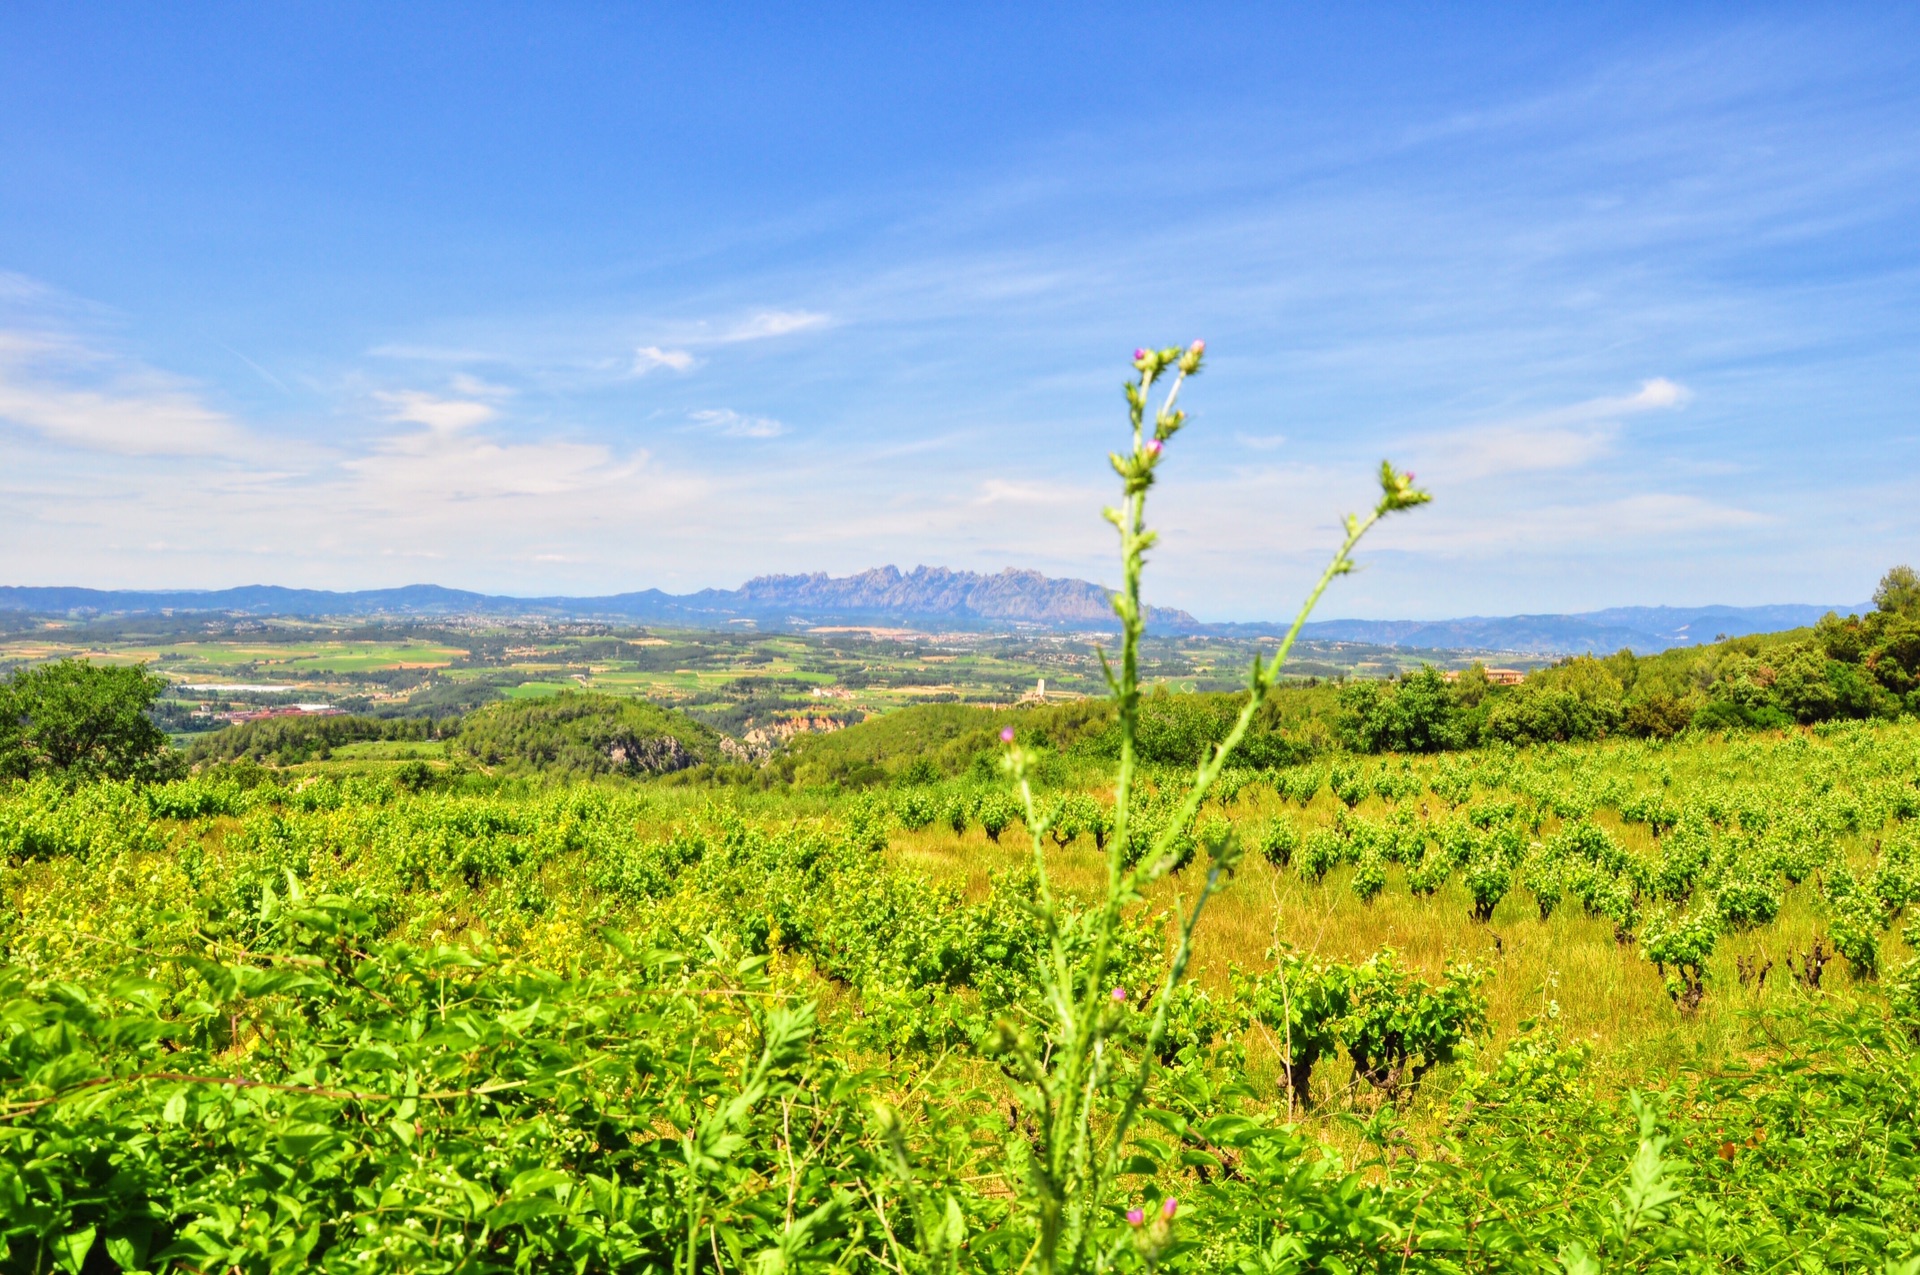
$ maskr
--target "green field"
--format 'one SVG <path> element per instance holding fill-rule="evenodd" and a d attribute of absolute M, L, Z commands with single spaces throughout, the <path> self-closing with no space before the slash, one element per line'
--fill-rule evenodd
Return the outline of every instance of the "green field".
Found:
<path fill-rule="evenodd" d="M 280 699 L 333 703 L 350 711 L 397 715 L 461 712 L 486 702 L 588 689 L 673 704 L 736 734 L 795 720 L 842 723 L 928 701 L 1007 705 L 1031 694 L 1043 678 L 1053 701 L 1103 693 L 1093 636 L 922 634 L 836 629 L 817 633 L 741 634 L 580 626 L 387 624 L 144 618 L 82 622 L 40 620 L 0 636 L 0 671 L 75 655 L 116 663 L 149 663 L 177 684 L 180 704 L 232 709 L 275 700 L 271 692 L 186 689 L 195 684 L 280 688 Z M 1207 638 L 1149 642 L 1145 669 L 1151 683 L 1178 690 L 1223 690 L 1235 686 L 1254 643 Z M 1400 651 L 1346 645 L 1304 649 L 1295 666 L 1303 677 L 1390 673 L 1428 662 L 1463 668 L 1474 654 Z M 1504 655 L 1497 662 L 1527 666 L 1540 662 Z"/>

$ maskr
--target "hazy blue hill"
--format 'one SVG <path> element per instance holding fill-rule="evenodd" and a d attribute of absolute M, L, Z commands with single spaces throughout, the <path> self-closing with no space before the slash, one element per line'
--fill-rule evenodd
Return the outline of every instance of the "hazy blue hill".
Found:
<path fill-rule="evenodd" d="M 1304 635 L 1320 641 L 1351 641 L 1391 647 L 1500 650 L 1534 654 L 1610 652 L 1626 648 L 1642 653 L 1708 643 L 1720 638 L 1809 626 L 1830 610 L 1844 614 L 1869 610 L 1869 605 L 1829 606 L 1784 604 L 1749 607 L 1620 607 L 1584 613 L 1465 618 L 1433 621 L 1333 620 L 1306 625 Z"/>
<path fill-rule="evenodd" d="M 890 565 L 841 578 L 821 573 L 757 577 L 739 588 L 674 595 L 655 589 L 596 597 L 506 597 L 428 585 L 350 592 L 255 586 L 213 591 L 107 591 L 77 588 L 0 587 L 0 609 L 59 615 L 175 612 L 304 617 L 487 617 L 503 619 L 574 619 L 712 627 L 747 621 L 771 628 L 839 623 L 987 629 L 1019 626 L 1071 631 L 1114 627 L 1105 589 L 1095 583 L 1010 568 L 992 575 L 921 566 L 906 573 Z M 1809 625 L 1827 611 L 1860 612 L 1868 607 L 1788 604 L 1750 607 L 1620 607 L 1584 613 L 1426 620 L 1335 620 L 1308 624 L 1302 636 L 1320 642 L 1351 642 L 1405 649 L 1505 651 L 1543 656 L 1629 648 L 1642 653 Z M 1284 633 L 1283 623 L 1203 624 L 1183 610 L 1149 607 L 1149 626 L 1162 633 L 1206 633 L 1246 637 Z"/>
<path fill-rule="evenodd" d="M 1048 578 L 1037 572 L 1009 568 L 993 575 L 921 566 L 906 574 L 891 565 L 843 578 L 824 574 L 759 576 L 738 590 L 705 590 L 689 595 L 669 595 L 656 589 L 597 597 L 504 597 L 418 584 L 394 589 L 342 592 L 254 586 L 212 591 L 108 591 L 77 588 L 0 587 L 0 609 L 50 614 L 136 614 L 168 611 L 291 616 L 488 616 L 504 618 L 578 618 L 703 625 L 746 619 L 767 623 L 934 623 L 976 627 L 1018 624 L 1067 629 L 1113 626 L 1105 588 L 1085 580 Z M 1149 622 L 1166 631 L 1189 631 L 1202 627 L 1185 611 L 1149 607 Z"/>

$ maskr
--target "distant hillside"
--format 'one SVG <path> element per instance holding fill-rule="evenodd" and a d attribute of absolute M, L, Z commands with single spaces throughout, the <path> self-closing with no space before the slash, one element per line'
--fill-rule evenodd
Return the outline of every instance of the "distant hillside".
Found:
<path fill-rule="evenodd" d="M 600 597 L 507 597 L 425 585 L 353 593 L 257 586 L 214 591 L 107 591 L 76 588 L 0 587 L 0 610 L 60 615 L 199 613 L 251 616 L 548 619 L 715 628 L 746 622 L 771 629 L 840 624 L 990 630 L 1019 626 L 1068 632 L 1115 627 L 1104 586 L 1012 568 L 991 575 L 922 566 L 905 573 L 889 565 L 842 578 L 821 574 L 757 576 L 738 589 L 671 595 L 655 589 Z M 1317 642 L 1349 642 L 1403 649 L 1505 652 L 1543 656 L 1631 650 L 1642 653 L 1809 625 L 1827 611 L 1865 612 L 1868 604 L 1836 607 L 1793 604 L 1751 607 L 1622 607 L 1583 613 L 1461 618 L 1434 621 L 1338 620 L 1307 624 L 1302 636 Z M 1181 609 L 1148 607 L 1149 627 L 1159 633 L 1256 637 L 1283 633 L 1286 625 L 1275 623 L 1203 624 Z"/>
<path fill-rule="evenodd" d="M 1351 641 L 1391 647 L 1492 650 L 1547 655 L 1610 653 L 1625 648 L 1640 654 L 1710 643 L 1722 636 L 1735 637 L 1813 625 L 1826 612 L 1862 613 L 1873 609 L 1868 603 L 1834 607 L 1794 604 L 1747 607 L 1622 607 L 1583 613 L 1464 618 L 1434 621 L 1337 620 L 1308 624 L 1302 634 L 1319 641 Z"/>
<path fill-rule="evenodd" d="M 906 574 L 890 565 L 843 578 L 823 574 L 762 576 L 735 590 L 705 590 L 684 596 L 653 590 L 598 597 L 504 597 L 423 585 L 345 593 L 257 585 L 217 591 L 107 591 L 77 588 L 0 587 L 0 609 L 45 614 L 236 613 L 259 616 L 463 616 L 602 620 L 712 626 L 743 620 L 778 626 L 831 623 L 930 624 L 960 627 L 991 627 L 1015 624 L 1064 629 L 1106 628 L 1116 624 L 1103 587 L 1084 580 L 1050 578 L 1033 571 L 1009 568 L 993 575 L 920 566 Z M 1148 607 L 1148 624 L 1163 631 L 1194 631 L 1203 627 L 1185 611 Z"/>

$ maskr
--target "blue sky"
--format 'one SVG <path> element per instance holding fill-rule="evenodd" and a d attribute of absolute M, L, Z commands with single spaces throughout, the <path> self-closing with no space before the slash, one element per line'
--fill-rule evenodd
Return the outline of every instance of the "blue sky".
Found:
<path fill-rule="evenodd" d="M 496 5 L 133 7 L 13 4 L 0 22 L 0 580 L 109 587 L 380 586 L 422 581 L 515 594 L 730 587 L 760 572 L 1016 565 L 1110 581 L 1106 453 L 1124 427 L 1118 385 L 1135 344 L 1208 339 L 1211 358 L 1156 494 L 1151 598 L 1221 620 L 1288 614 L 1384 454 L 1417 471 L 1437 502 L 1382 533 L 1322 614 L 1416 618 L 1656 603 L 1858 602 L 1888 564 L 1920 559 L 1920 12 L 1895 6 L 1221 8 Z"/>

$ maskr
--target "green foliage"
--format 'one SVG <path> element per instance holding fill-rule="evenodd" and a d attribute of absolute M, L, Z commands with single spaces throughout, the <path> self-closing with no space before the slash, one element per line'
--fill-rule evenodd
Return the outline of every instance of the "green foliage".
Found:
<path fill-rule="evenodd" d="M 1342 742 L 1354 751 L 1420 753 L 1459 748 L 1472 742 L 1473 735 L 1460 700 L 1439 672 L 1430 666 L 1402 676 L 1397 685 L 1364 680 L 1350 684 L 1341 691 L 1338 730 Z"/>
<path fill-rule="evenodd" d="M 1601 692 L 1585 694 L 1548 683 L 1530 680 L 1493 704 L 1483 728 L 1488 739 L 1517 744 L 1601 739 L 1621 728 L 1626 714 L 1622 702 Z"/>
<path fill-rule="evenodd" d="M 1309 1106 L 1313 1103 L 1312 1073 L 1319 1061 L 1339 1045 L 1339 1026 L 1350 1006 L 1351 968 L 1340 964 L 1310 961 L 1291 949 L 1283 949 L 1273 968 L 1250 980 L 1241 975 L 1236 982 L 1236 997 L 1251 1019 L 1267 1031 L 1281 1062 L 1285 1084 L 1294 1102 Z"/>
<path fill-rule="evenodd" d="M 1662 908 L 1647 919 L 1641 936 L 1645 958 L 1654 962 L 1666 981 L 1667 991 L 1678 1007 L 1687 1013 L 1697 1009 L 1705 994 L 1705 970 L 1720 934 L 1720 921 L 1713 913 L 1703 910 L 1676 916 Z"/>
<path fill-rule="evenodd" d="M 1877 974 L 1880 966 L 1880 936 L 1886 918 L 1877 901 L 1869 895 L 1856 889 L 1840 895 L 1832 901 L 1829 935 L 1835 951 L 1845 959 L 1858 977 L 1871 978 Z"/>
<path fill-rule="evenodd" d="M 1461 1043 L 1486 1028 L 1486 1004 L 1479 990 L 1487 975 L 1469 965 L 1449 965 L 1438 988 L 1429 985 L 1406 969 L 1393 948 L 1384 948 L 1351 971 L 1346 984 L 1347 1007 L 1337 1030 L 1354 1063 L 1355 1074 L 1395 1100 L 1413 1089 L 1433 1067 L 1452 1061 Z"/>
<path fill-rule="evenodd" d="M 1486 1029 L 1486 1003 L 1479 990 L 1486 976 L 1467 965 L 1449 966 L 1438 988 L 1420 979 L 1401 964 L 1397 953 L 1387 947 L 1360 964 L 1311 961 L 1285 948 L 1272 970 L 1236 984 L 1236 998 L 1275 1042 L 1290 1093 L 1298 1103 L 1312 1105 L 1311 1077 L 1316 1064 L 1338 1045 L 1349 1052 L 1357 1076 L 1395 1100 L 1410 1094 L 1432 1068 L 1454 1060 L 1461 1043 Z"/>
<path fill-rule="evenodd" d="M 1268 820 L 1262 833 L 1259 846 L 1261 853 L 1269 862 L 1281 867 L 1287 866 L 1301 846 L 1301 835 L 1291 820 L 1279 816 Z"/>
<path fill-rule="evenodd" d="M 238 723 L 194 740 L 186 755 L 189 763 L 243 759 L 289 765 L 326 757 L 331 750 L 351 743 L 378 740 L 426 740 L 434 737 L 434 723 L 424 718 L 382 718 L 341 714 L 278 717 Z"/>
<path fill-rule="evenodd" d="M 38 666 L 18 669 L 0 683 L 0 779 L 52 775 L 68 782 L 159 777 L 178 769 L 164 733 L 150 720 L 149 711 L 168 683 L 142 666 L 101 666 L 82 659 L 65 659 Z"/>
<path fill-rule="evenodd" d="M 1350 881 L 1350 888 L 1364 903 L 1370 903 L 1385 889 L 1387 882 L 1385 859 L 1376 849 L 1363 854 L 1357 861 L 1354 874 Z"/>
<path fill-rule="evenodd" d="M 1872 600 L 1880 613 L 1910 618 L 1920 617 L 1920 575 L 1911 566 L 1901 565 L 1892 568 L 1885 574 L 1876 588 Z"/>
<path fill-rule="evenodd" d="M 463 719 L 453 742 L 456 748 L 485 765 L 577 776 L 661 774 L 721 760 L 720 737 L 711 729 L 685 716 L 640 700 L 591 693 L 565 692 L 550 698 L 501 702 L 483 707 Z"/>
<path fill-rule="evenodd" d="M 0 1148 L 7 1269 L 90 1259 L 186 1271 L 222 1258 L 242 1270 L 431 1265 L 459 1247 L 478 1269 L 686 1268 L 688 1217 L 699 1217 L 700 1267 L 794 1268 L 1015 1270 L 1032 1244 L 1031 1212 L 993 1184 L 1029 1154 L 1037 1124 L 982 1058 L 1000 1026 L 1048 1023 L 1047 955 L 1032 876 L 1001 878 L 976 902 L 889 863 L 883 844 L 907 789 L 834 797 L 825 824 L 673 804 L 658 789 L 542 786 L 500 794 L 405 792 L 389 778 L 297 779 L 239 765 L 160 785 L 28 783 L 0 794 L 0 848 L 15 906 L 0 927 L 0 1102 L 17 1105 Z M 1650 1076 L 1671 1092 L 1654 1114 L 1660 1175 L 1682 1198 L 1648 1209 L 1641 1118 L 1548 1027 L 1471 1062 L 1475 1003 L 1383 952 L 1371 963 L 1282 956 L 1210 996 L 1181 981 L 1147 1050 L 1169 963 L 1156 920 L 1132 908 L 1110 945 L 1108 1055 L 1155 1069 L 1102 1234 L 1126 1242 L 1115 1266 L 1143 1260 L 1118 1209 L 1179 1196 L 1157 1257 L 1162 1270 L 1213 1270 L 1274 1259 L 1358 1270 L 1458 1269 L 1497 1247 L 1510 1268 L 1549 1269 L 1577 1243 L 1604 1270 L 1647 1261 L 1718 1270 L 1753 1262 L 1870 1270 L 1912 1252 L 1920 1211 L 1900 1185 L 1920 1170 L 1912 1089 L 1915 961 L 1886 959 L 1887 1016 L 1830 988 L 1817 1011 L 1769 1008 L 1745 1066 Z M 1379 812 L 1380 787 L 1404 792 L 1397 766 L 1357 771 L 1368 798 L 1325 833 L 1344 860 L 1406 861 L 1405 836 L 1432 831 L 1411 867 L 1488 859 L 1587 874 L 1600 907 L 1647 892 L 1639 947 L 1685 1001 L 1688 964 L 1710 989 L 1720 891 L 1790 851 L 1878 934 L 1912 851 L 1914 736 L 1907 727 L 1700 749 L 1698 773 L 1664 788 L 1674 821 L 1649 859 L 1595 817 L 1528 834 L 1537 802 L 1600 803 L 1581 784 L 1614 784 L 1616 803 L 1644 796 L 1674 755 L 1620 742 L 1603 753 L 1453 757 L 1479 795 L 1425 827 L 1413 793 Z M 1369 1169 L 1325 1152 L 1286 1112 L 1344 1112 L 1357 1090 L 1386 1099 L 1367 1133 L 1399 1146 L 1392 1121 L 1447 1104 L 1440 1149 Z M 1247 1098 L 1242 1047 L 1269 1042 L 1281 1065 L 1278 1106 Z M 1079 910 L 1062 940 L 1070 966 L 1090 960 L 1098 931 Z M 767 1015 L 818 1000 L 813 1025 L 797 1033 Z M 1221 830 L 1209 805 L 1191 829 L 1198 860 Z"/>
<path fill-rule="evenodd" d="M 973 815 L 991 841 L 998 842 L 1002 832 L 1019 819 L 1019 810 L 1014 801 L 1001 791 L 987 791 L 978 795 L 974 805 Z"/>

